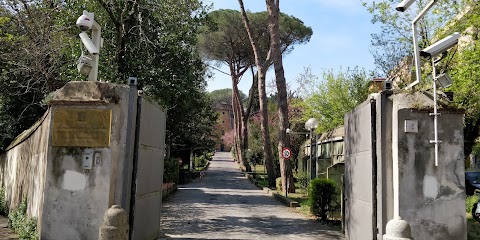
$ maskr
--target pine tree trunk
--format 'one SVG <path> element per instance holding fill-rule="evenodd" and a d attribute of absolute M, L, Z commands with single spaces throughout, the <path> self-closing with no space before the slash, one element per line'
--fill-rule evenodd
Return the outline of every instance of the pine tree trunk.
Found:
<path fill-rule="evenodd" d="M 244 19 L 245 28 L 248 34 L 251 45 L 254 53 L 256 66 L 257 66 L 258 78 L 259 102 L 260 106 L 261 126 L 262 137 L 263 143 L 263 147 L 264 155 L 268 178 L 268 183 L 269 187 L 275 187 L 275 174 L 273 164 L 273 154 L 271 149 L 270 136 L 268 124 L 268 114 L 265 81 L 266 76 L 267 64 L 263 64 L 260 60 L 259 52 L 254 39 L 252 35 L 250 25 L 244 6 L 243 1 L 239 0 L 243 21 Z M 269 61 L 268 56 L 265 62 L 268 63 Z"/>
<path fill-rule="evenodd" d="M 278 150 L 280 163 L 282 182 L 283 187 L 287 192 L 287 179 L 288 181 L 288 192 L 295 192 L 292 170 L 290 162 L 282 157 L 282 149 L 288 146 L 288 139 L 286 134 L 286 130 L 288 127 L 288 108 L 287 97 L 286 82 L 284 72 L 280 42 L 279 27 L 279 0 L 266 0 L 268 14 L 269 16 L 269 29 L 271 41 L 271 45 L 270 48 L 272 52 L 277 88 L 277 98 L 279 110 L 278 113 L 279 119 L 278 138 L 279 136 Z"/>
<path fill-rule="evenodd" d="M 265 81 L 266 75 L 266 71 L 261 67 L 258 72 L 258 83 L 259 99 L 261 122 L 261 130 L 263 143 L 264 155 L 266 167 L 268 178 L 268 183 L 269 187 L 275 187 L 276 183 L 275 179 L 276 175 L 274 170 L 273 159 L 273 155 L 271 147 L 270 134 L 269 130 L 268 117 L 268 103 L 266 93 L 266 85 Z"/>

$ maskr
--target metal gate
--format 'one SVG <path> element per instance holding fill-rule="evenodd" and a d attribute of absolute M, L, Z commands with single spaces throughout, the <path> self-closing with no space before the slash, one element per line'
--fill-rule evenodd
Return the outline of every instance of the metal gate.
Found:
<path fill-rule="evenodd" d="M 377 233 L 376 192 L 377 170 L 376 149 L 376 122 L 375 115 L 376 105 L 375 100 L 369 100 L 360 105 L 352 112 L 345 116 L 345 135 L 344 139 L 345 149 L 345 229 L 346 239 L 354 240 L 359 239 L 377 239 Z"/>
<path fill-rule="evenodd" d="M 159 237 L 160 215 L 162 196 L 163 173 L 164 165 L 166 122 L 166 113 L 161 107 L 140 96 L 138 96 L 137 108 L 133 166 L 132 177 L 132 185 L 130 203 L 130 214 L 129 218 L 130 230 L 130 238 L 135 240 L 140 239 L 156 239 Z"/>

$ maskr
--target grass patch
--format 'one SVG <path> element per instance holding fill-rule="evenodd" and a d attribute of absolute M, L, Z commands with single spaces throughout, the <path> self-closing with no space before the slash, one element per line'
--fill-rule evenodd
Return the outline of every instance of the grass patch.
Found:
<path fill-rule="evenodd" d="M 469 240 L 473 240 L 480 239 L 480 223 L 475 220 L 470 213 L 466 213 L 467 221 L 467 239 Z"/>
<path fill-rule="evenodd" d="M 268 182 L 266 178 L 258 178 L 257 180 L 257 184 L 255 185 L 259 186 L 263 188 L 264 187 L 268 187 Z"/>
<path fill-rule="evenodd" d="M 256 173 L 266 174 L 266 173 L 264 165 L 256 165 L 253 167 L 252 165 L 252 171 Z"/>

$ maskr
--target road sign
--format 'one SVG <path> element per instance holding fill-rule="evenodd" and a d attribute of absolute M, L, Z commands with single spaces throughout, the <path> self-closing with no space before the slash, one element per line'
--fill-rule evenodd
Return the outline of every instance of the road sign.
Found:
<path fill-rule="evenodd" d="M 282 157 L 286 160 L 288 160 L 291 156 L 291 150 L 288 148 L 283 148 L 282 151 Z"/>

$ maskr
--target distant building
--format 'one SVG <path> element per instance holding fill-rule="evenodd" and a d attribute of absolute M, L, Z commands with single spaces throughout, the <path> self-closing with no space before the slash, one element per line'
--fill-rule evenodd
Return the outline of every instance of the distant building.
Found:
<path fill-rule="evenodd" d="M 384 83 L 386 79 L 384 78 L 375 78 L 371 80 L 369 88 L 369 92 L 377 92 L 382 91 L 384 87 Z"/>
<path fill-rule="evenodd" d="M 232 146 L 230 142 L 224 140 L 226 135 L 231 132 L 234 128 L 234 120 L 233 111 L 231 103 L 221 102 L 223 103 L 217 103 L 214 107 L 219 117 L 217 121 L 217 125 L 215 128 L 220 138 L 215 147 L 216 151 L 230 151 Z"/>

